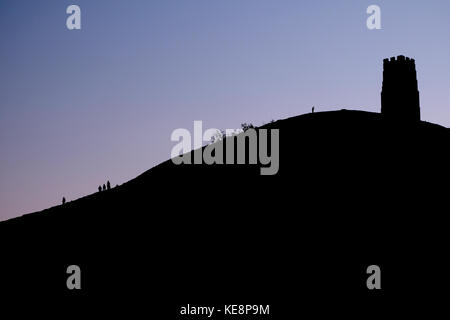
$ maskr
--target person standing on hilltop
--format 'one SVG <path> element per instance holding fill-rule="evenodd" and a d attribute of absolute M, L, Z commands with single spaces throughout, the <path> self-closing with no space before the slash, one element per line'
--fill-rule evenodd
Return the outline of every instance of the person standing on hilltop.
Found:
<path fill-rule="evenodd" d="M 66 202 L 66 200 L 64 196 L 62 199 L 62 204 L 64 205 Z"/>
<path fill-rule="evenodd" d="M 103 185 L 103 191 L 107 190 L 106 189 L 106 185 L 104 183 Z"/>
<path fill-rule="evenodd" d="M 109 180 L 107 182 L 107 190 L 110 190 L 111 188 L 111 186 Z"/>

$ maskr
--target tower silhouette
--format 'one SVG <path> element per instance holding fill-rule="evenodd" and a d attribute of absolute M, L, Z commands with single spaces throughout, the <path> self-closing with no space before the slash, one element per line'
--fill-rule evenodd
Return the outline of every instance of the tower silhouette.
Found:
<path fill-rule="evenodd" d="M 416 121 L 420 121 L 420 107 L 418 85 L 415 64 L 415 60 L 399 54 L 397 58 L 393 57 L 383 60 L 383 80 L 381 96 L 381 113 L 387 118 L 401 120 Z"/>

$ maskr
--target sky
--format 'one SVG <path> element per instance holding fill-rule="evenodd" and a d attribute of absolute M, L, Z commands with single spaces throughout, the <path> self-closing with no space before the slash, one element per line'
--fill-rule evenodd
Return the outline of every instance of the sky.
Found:
<path fill-rule="evenodd" d="M 256 125 L 309 112 L 314 105 L 317 112 L 344 108 L 379 112 L 383 59 L 402 54 L 416 59 L 422 120 L 450 127 L 450 18 L 450 2 L 446 0 L 415 1 L 399 0 L 332 0 L 94 0 L 0 0 L 0 221 L 60 204 L 63 196 L 69 201 L 96 192 L 99 185 L 109 180 L 113 186 L 124 183 L 170 157 L 171 150 L 176 143 L 170 140 L 171 133 L 178 128 L 193 130 L 193 120 L 203 120 L 203 128 L 239 128 L 244 121 Z M 81 9 L 81 30 L 68 30 L 66 7 L 76 3 Z M 374 4 L 381 8 L 381 30 L 369 30 L 366 25 L 367 7 Z"/>

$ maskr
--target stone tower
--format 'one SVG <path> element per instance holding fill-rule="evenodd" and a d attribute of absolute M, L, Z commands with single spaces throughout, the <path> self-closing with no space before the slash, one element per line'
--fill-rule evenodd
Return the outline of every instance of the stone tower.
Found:
<path fill-rule="evenodd" d="M 383 80 L 381 96 L 381 112 L 384 117 L 391 119 L 413 121 L 420 121 L 420 109 L 418 85 L 415 64 L 415 60 L 401 55 L 396 58 L 384 59 L 383 64 Z"/>

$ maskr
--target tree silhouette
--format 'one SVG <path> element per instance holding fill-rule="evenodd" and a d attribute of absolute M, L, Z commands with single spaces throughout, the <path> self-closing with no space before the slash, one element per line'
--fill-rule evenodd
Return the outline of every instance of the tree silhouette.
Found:
<path fill-rule="evenodd" d="M 106 189 L 106 185 L 104 183 L 103 185 L 103 191 L 107 190 Z"/>
<path fill-rule="evenodd" d="M 62 199 L 62 204 L 64 205 L 66 202 L 66 200 L 64 196 Z"/>
<path fill-rule="evenodd" d="M 107 189 L 110 190 L 111 188 L 111 186 L 109 180 L 107 182 Z"/>

